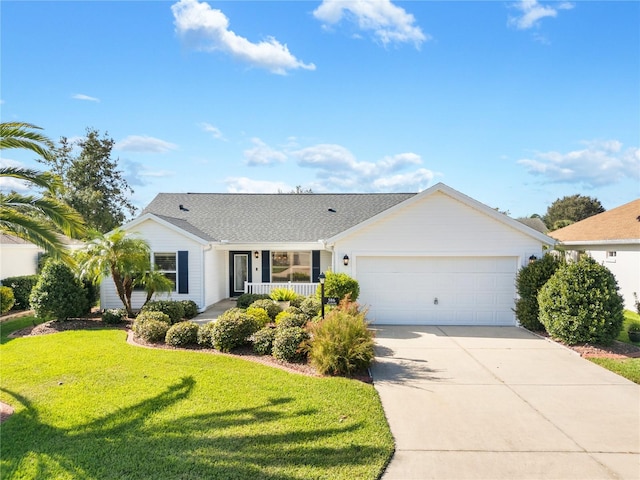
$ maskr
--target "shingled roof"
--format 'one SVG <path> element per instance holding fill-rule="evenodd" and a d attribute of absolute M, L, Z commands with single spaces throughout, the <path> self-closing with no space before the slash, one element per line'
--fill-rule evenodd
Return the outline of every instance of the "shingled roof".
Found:
<path fill-rule="evenodd" d="M 640 240 L 640 198 L 621 206 L 588 218 L 552 232 L 548 233 L 548 235 L 564 243 L 573 242 L 627 240 Z"/>
<path fill-rule="evenodd" d="M 268 242 L 314 242 L 334 236 L 412 197 L 414 193 L 371 194 L 242 194 L 220 193 L 161 193 L 145 208 L 142 214 L 153 214 L 174 225 L 205 240 L 224 240 L 235 243 Z"/>

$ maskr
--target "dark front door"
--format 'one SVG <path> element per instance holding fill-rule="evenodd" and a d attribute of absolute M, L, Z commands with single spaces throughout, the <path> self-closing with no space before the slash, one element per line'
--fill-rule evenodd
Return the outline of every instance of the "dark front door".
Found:
<path fill-rule="evenodd" d="M 241 252 L 230 252 L 230 296 L 235 297 L 244 293 L 244 284 L 251 281 L 251 251 L 243 251 Z"/>

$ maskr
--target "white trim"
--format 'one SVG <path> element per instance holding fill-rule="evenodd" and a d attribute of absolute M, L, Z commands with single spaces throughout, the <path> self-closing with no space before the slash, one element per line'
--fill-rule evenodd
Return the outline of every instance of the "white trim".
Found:
<path fill-rule="evenodd" d="M 261 251 L 265 250 L 294 251 L 330 250 L 320 243 L 316 242 L 288 242 L 266 243 L 234 243 L 228 242 L 223 244 L 217 243 L 212 243 L 215 249 L 223 251 L 244 250 Z"/>
<path fill-rule="evenodd" d="M 558 241 L 558 246 L 563 247 L 577 246 L 590 245 L 606 246 L 607 245 L 636 245 L 640 244 L 640 239 L 616 239 L 614 240 L 591 240 L 569 241 Z"/>
<path fill-rule="evenodd" d="M 544 234 L 481 203 L 442 183 L 439 183 L 431 187 L 360 223 L 326 240 L 326 243 L 333 244 L 359 230 L 417 202 L 435 193 L 440 192 L 498 221 L 547 245 L 552 246 L 556 244 L 557 240 Z"/>
<path fill-rule="evenodd" d="M 209 245 L 210 242 L 179 227 L 151 213 L 147 213 L 122 226 L 121 229 L 135 233 L 137 233 L 133 228 L 147 220 L 153 221 L 169 229 L 202 245 Z"/>

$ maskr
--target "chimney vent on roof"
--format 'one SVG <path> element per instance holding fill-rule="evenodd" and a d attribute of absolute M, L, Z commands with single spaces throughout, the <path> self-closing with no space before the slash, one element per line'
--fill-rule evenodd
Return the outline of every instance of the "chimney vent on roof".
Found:
<path fill-rule="evenodd" d="M 188 207 L 187 209 L 183 204 L 180 204 L 179 207 L 180 210 L 183 211 L 189 211 Z"/>
<path fill-rule="evenodd" d="M 329 207 L 328 212 L 335 213 L 336 213 L 336 210 L 334 208 L 330 208 Z"/>

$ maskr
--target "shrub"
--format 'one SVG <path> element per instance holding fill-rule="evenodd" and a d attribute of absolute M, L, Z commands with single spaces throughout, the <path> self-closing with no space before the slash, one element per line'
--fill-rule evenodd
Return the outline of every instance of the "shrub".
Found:
<path fill-rule="evenodd" d="M 184 312 L 184 318 L 189 319 L 191 319 L 197 316 L 199 312 L 198 311 L 198 307 L 196 303 L 192 300 L 183 300 L 179 302 L 182 304 Z"/>
<path fill-rule="evenodd" d="M 197 323 L 190 321 L 184 321 L 173 324 L 167 331 L 165 337 L 165 343 L 174 347 L 178 347 L 196 344 L 198 341 L 198 337 L 199 327 Z"/>
<path fill-rule="evenodd" d="M 359 312 L 357 308 L 345 308 L 348 304 L 341 304 L 339 308 L 333 310 L 321 321 L 311 326 L 311 333 L 313 338 L 309 354 L 311 363 L 321 374 L 342 375 L 350 375 L 368 368 L 374 357 L 374 347 L 373 334 L 367 327 L 366 312 Z"/>
<path fill-rule="evenodd" d="M 24 310 L 29 309 L 29 297 L 33 288 L 36 284 L 39 278 L 39 275 L 28 275 L 24 276 L 8 277 L 2 280 L 2 285 L 7 286 L 12 288 L 15 299 L 15 303 L 13 307 L 14 310 Z"/>
<path fill-rule="evenodd" d="M 300 307 L 302 303 L 307 297 L 306 297 L 302 295 L 296 295 L 296 297 L 291 300 L 290 301 L 290 306 L 293 307 L 300 308 Z"/>
<path fill-rule="evenodd" d="M 99 286 L 90 281 L 86 279 L 81 279 L 81 283 L 86 292 L 87 302 L 87 311 L 90 311 L 92 307 L 96 306 L 100 298 L 100 290 Z"/>
<path fill-rule="evenodd" d="M 306 358 L 306 349 L 304 345 L 309 339 L 309 335 L 302 327 L 288 327 L 284 328 L 277 328 L 273 341 L 272 352 L 273 357 L 277 359 L 289 362 L 303 362 Z"/>
<path fill-rule="evenodd" d="M 258 330 L 258 326 L 255 320 L 240 309 L 230 309 L 219 317 L 212 328 L 211 337 L 211 342 L 214 348 L 224 352 L 228 352 L 235 348 L 245 344 L 250 336 Z"/>
<path fill-rule="evenodd" d="M 294 327 L 292 326 L 300 327 L 304 327 L 308 320 L 307 316 L 302 313 L 291 313 L 286 311 L 282 311 L 276 318 L 275 322 L 278 327 Z"/>
<path fill-rule="evenodd" d="M 346 296 L 349 295 L 351 300 L 353 301 L 357 300 L 359 293 L 359 285 L 357 281 L 344 273 L 339 273 L 327 272 L 325 282 L 325 297 L 335 297 L 341 300 Z M 319 300 L 321 296 L 321 285 L 318 285 L 316 293 L 316 296 Z"/>
<path fill-rule="evenodd" d="M 237 307 L 242 308 L 247 308 L 256 301 L 264 299 L 270 299 L 270 296 L 267 294 L 262 294 L 247 293 L 240 295 L 237 299 L 236 303 Z"/>
<path fill-rule="evenodd" d="M 212 334 L 215 324 L 213 321 L 199 326 L 197 337 L 197 344 L 207 347 L 213 347 L 212 338 Z"/>
<path fill-rule="evenodd" d="M 185 315 L 184 307 L 180 301 L 162 300 L 156 301 L 149 301 L 142 309 L 143 312 L 152 311 L 156 311 L 164 313 L 168 315 L 172 324 L 181 321 Z"/>
<path fill-rule="evenodd" d="M 268 314 L 272 321 L 274 321 L 276 317 L 282 310 L 280 306 L 270 299 L 260 299 L 249 305 L 252 307 L 263 308 Z"/>
<path fill-rule="evenodd" d="M 169 326 L 171 325 L 171 321 L 169 316 L 163 312 L 155 311 L 146 311 L 140 313 L 137 317 L 135 323 L 142 323 L 148 320 L 152 320 L 161 321 L 165 323 Z M 135 324 L 134 322 L 134 328 Z"/>
<path fill-rule="evenodd" d="M 246 310 L 246 314 L 254 318 L 259 328 L 262 328 L 272 321 L 268 314 L 263 308 L 254 307 L 250 307 Z"/>
<path fill-rule="evenodd" d="M 109 309 L 105 310 L 102 314 L 102 321 L 106 324 L 116 324 L 123 323 L 127 315 L 126 309 L 121 308 L 119 309 Z"/>
<path fill-rule="evenodd" d="M 563 265 L 557 271 L 541 289 L 538 295 L 538 300 L 540 307 L 540 320 L 550 335 L 568 344 L 587 343 L 607 344 L 617 337 L 622 327 L 624 319 L 623 310 L 623 299 L 618 293 L 618 288 L 614 275 L 605 267 L 600 265 L 586 255 L 577 262 Z"/>
<path fill-rule="evenodd" d="M 30 294 L 30 304 L 38 318 L 51 318 L 65 320 L 71 317 L 79 317 L 88 311 L 88 303 L 85 289 L 68 266 L 59 261 L 49 261 L 45 265 L 38 281 Z"/>
<path fill-rule="evenodd" d="M 15 300 L 14 293 L 12 288 L 7 286 L 0 286 L 0 314 L 4 314 L 8 312 L 15 304 Z"/>
<path fill-rule="evenodd" d="M 156 320 L 152 318 L 140 321 L 140 315 L 133 324 L 133 329 L 137 336 L 138 336 L 149 342 L 160 342 L 164 340 L 167 332 L 170 327 L 169 323 L 164 321 Z M 160 311 L 155 313 L 161 313 Z"/>
<path fill-rule="evenodd" d="M 551 254 L 547 253 L 540 259 L 521 268 L 516 277 L 516 286 L 519 297 L 516 301 L 515 306 L 515 314 L 521 326 L 533 331 L 540 331 L 544 330 L 544 326 L 539 322 L 539 307 L 537 297 L 539 291 L 557 270 L 563 262 Z"/>
<path fill-rule="evenodd" d="M 321 310 L 321 303 L 320 299 L 312 296 L 309 296 L 304 299 L 299 307 L 306 316 L 311 319 L 317 316 Z"/>
<path fill-rule="evenodd" d="M 282 287 L 274 288 L 270 293 L 270 298 L 275 301 L 291 301 L 297 299 L 297 294 L 294 290 Z"/>
<path fill-rule="evenodd" d="M 253 348 L 254 352 L 260 355 L 271 355 L 272 351 L 273 343 L 276 333 L 276 329 L 269 327 L 265 327 L 256 332 L 253 336 Z"/>

